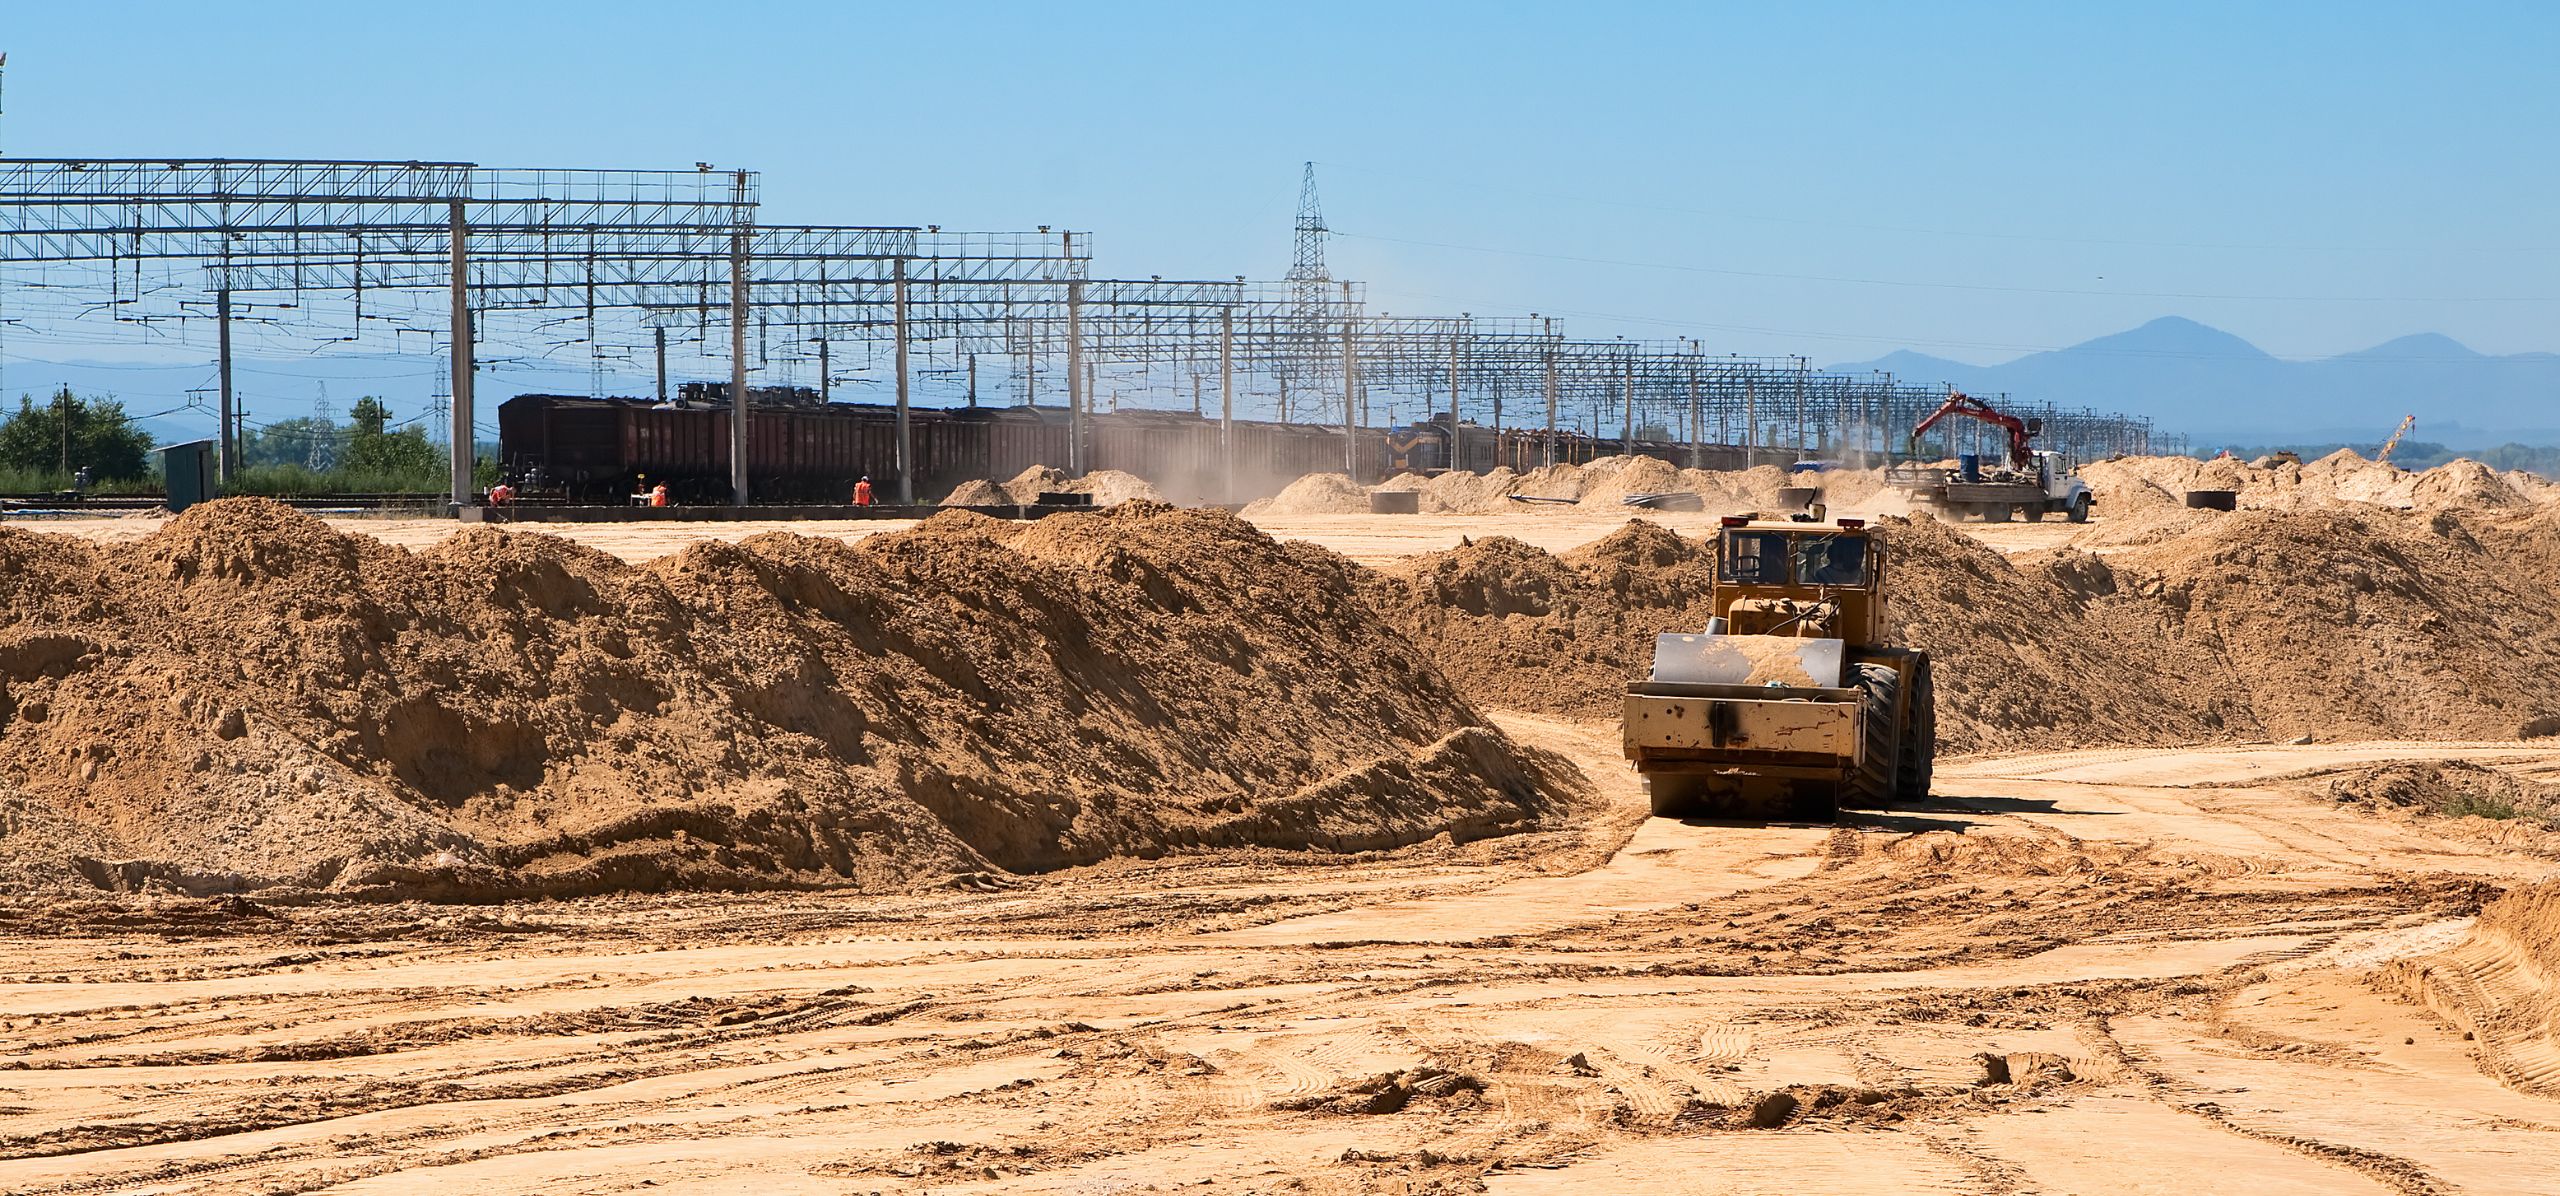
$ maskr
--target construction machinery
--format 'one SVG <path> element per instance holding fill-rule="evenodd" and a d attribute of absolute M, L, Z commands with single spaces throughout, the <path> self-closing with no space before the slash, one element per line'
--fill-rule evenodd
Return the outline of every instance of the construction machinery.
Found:
<path fill-rule="evenodd" d="M 1929 659 L 1924 652 L 1888 644 L 1885 613 L 1891 562 L 1884 536 L 1864 520 L 1724 518 L 1710 620 L 1704 633 L 1659 635 L 1650 675 L 1625 691 L 1622 735 L 1624 752 L 1644 779 L 1655 816 L 1714 815 L 1832 820 L 1841 806 L 1874 807 L 1926 797 L 1934 764 L 1935 714 Z"/>
<path fill-rule="evenodd" d="M 2060 514 L 2072 522 L 2086 522 L 2095 500 L 2090 488 L 2072 472 L 2059 453 L 2034 449 L 2032 439 L 2041 432 L 2041 420 L 2008 415 L 1962 392 L 1953 392 L 1944 403 L 1916 423 L 1910 436 L 1915 455 L 1920 437 L 1948 418 L 1967 418 L 1999 427 L 2007 436 L 2005 459 L 1988 463 L 1970 454 L 1960 454 L 1954 467 L 1909 463 L 1888 468 L 1886 482 L 1906 493 L 1914 504 L 1934 508 L 1960 518 L 1970 515 L 1987 522 L 2007 522 L 2015 515 L 2035 522 L 2050 514 Z"/>
<path fill-rule="evenodd" d="M 2375 459 L 2380 463 L 2388 463 L 2393 453 L 2406 434 L 2414 427 L 2415 415 L 2412 413 L 2405 416 L 2393 433 L 2381 447 Z"/>

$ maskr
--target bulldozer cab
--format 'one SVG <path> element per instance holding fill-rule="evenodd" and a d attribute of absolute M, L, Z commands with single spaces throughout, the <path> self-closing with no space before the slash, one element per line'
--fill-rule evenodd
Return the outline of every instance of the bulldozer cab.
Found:
<path fill-rule="evenodd" d="M 1818 523 L 1762 521 L 1734 518 L 1723 523 L 1713 606 L 1729 634 L 1841 639 L 1852 650 L 1884 641 L 1883 585 L 1886 562 L 1884 539 L 1860 519 Z"/>

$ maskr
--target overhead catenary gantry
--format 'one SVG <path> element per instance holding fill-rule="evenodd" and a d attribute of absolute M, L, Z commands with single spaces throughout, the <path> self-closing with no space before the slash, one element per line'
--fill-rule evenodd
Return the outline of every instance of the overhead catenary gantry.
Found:
<path fill-rule="evenodd" d="M 898 423 L 897 497 L 913 500 L 910 351 L 941 352 L 964 364 L 974 404 L 979 354 L 1007 357 L 1023 403 L 1038 404 L 1040 378 L 1064 374 L 1072 469 L 1082 471 L 1100 382 L 1150 389 L 1159 366 L 1187 380 L 1195 412 L 1214 373 L 1222 422 L 1231 428 L 1247 389 L 1269 394 L 1278 420 L 1340 427 L 1347 470 L 1358 474 L 1373 400 L 1413 399 L 1457 436 L 1512 437 L 1552 462 L 1559 438 L 1688 441 L 1694 465 L 1708 442 L 1740 447 L 1745 462 L 1782 449 L 1896 452 L 1899 429 L 1945 393 L 1882 376 L 1815 373 L 1804 360 L 1718 356 L 1698 342 L 1573 339 L 1543 317 L 1409 317 L 1367 312 L 1359 284 L 1298 276 L 1277 282 L 1090 278 L 1090 237 L 1069 231 L 947 232 L 937 227 L 760 224 L 755 174 L 745 171 L 510 170 L 453 162 L 0 159 L 0 263 L 108 263 L 110 280 L 146 261 L 195 268 L 191 289 L 210 298 L 217 330 L 223 468 L 236 463 L 230 341 L 235 296 L 335 296 L 354 304 L 360 324 L 371 295 L 444 291 L 451 363 L 454 502 L 473 502 L 475 320 L 512 312 L 581 322 L 601 388 L 609 313 L 655 350 L 663 400 L 668 334 L 726 329 L 733 501 L 750 498 L 745 432 L 760 391 L 747 385 L 777 330 L 789 351 L 815 350 L 819 402 L 831 398 L 838 349 L 883 350 L 892 358 Z M 2081 454 L 2149 449 L 2149 423 L 2101 412 L 2020 409 L 2046 419 L 2049 442 Z"/>

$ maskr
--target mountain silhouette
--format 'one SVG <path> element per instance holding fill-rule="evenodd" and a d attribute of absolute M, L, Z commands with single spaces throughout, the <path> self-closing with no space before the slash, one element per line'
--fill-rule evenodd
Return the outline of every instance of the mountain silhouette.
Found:
<path fill-rule="evenodd" d="M 2310 361 L 2280 360 L 2233 334 L 2182 317 L 2163 317 L 2131 330 L 1989 366 L 1972 365 L 1905 350 L 1829 368 L 1845 371 L 1886 370 L 1907 381 L 1951 384 L 1973 392 L 2009 392 L 2022 400 L 2109 409 L 2151 416 L 2160 428 L 2210 442 L 2379 441 L 2406 413 L 2417 413 L 2427 438 L 2447 443 L 2488 443 L 2510 439 L 2560 441 L 2560 354 L 2485 355 L 2439 333 L 2410 334 L 2358 352 Z"/>

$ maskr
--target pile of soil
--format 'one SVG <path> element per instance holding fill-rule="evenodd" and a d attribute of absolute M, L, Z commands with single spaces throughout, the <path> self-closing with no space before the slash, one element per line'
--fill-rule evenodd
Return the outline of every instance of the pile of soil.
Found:
<path fill-rule="evenodd" d="M 2467 761 L 2398 761 L 2352 768 L 2331 776 L 2324 789 L 2332 800 L 2373 809 L 2418 812 L 2453 817 L 2476 817 L 2499 821 L 2517 820 L 2539 828 L 2560 830 L 2560 787 Z"/>
<path fill-rule="evenodd" d="M 1017 504 L 1035 504 L 1040 493 L 1064 491 L 1074 480 L 1066 471 L 1043 465 L 1034 465 L 1026 468 L 1012 478 L 997 485 Z"/>
<path fill-rule="evenodd" d="M 2088 570 L 2112 573 L 2113 608 L 2150 608 L 2162 643 L 2207 666 L 2216 687 L 2240 697 L 2252 724 L 2277 737 L 2512 738 L 2537 719 L 2560 713 L 2560 524 L 2550 514 L 2524 518 L 2402 513 L 2370 507 L 2324 507 L 2228 514 L 2153 544 L 2114 551 Z"/>
<path fill-rule="evenodd" d="M 1301 476 L 1275 495 L 1247 504 L 1241 512 L 1247 517 L 1368 513 L 1370 507 L 1368 490 L 1342 473 L 1318 473 Z"/>
<path fill-rule="evenodd" d="M 2095 559 L 2076 554 L 2023 568 L 1985 546 L 1928 520 L 1884 520 L 1897 572 L 1888 617 L 1896 641 L 1932 650 L 1939 694 L 1940 743 L 1949 751 L 2103 742 L 2171 741 L 2204 738 L 2223 729 L 2211 712 L 2229 700 L 2164 679 L 2204 665 L 2157 643 L 2157 628 L 2134 619 L 2098 615 L 2090 609 L 2108 583 L 2084 571 Z M 1509 538 L 1492 538 L 1406 561 L 1377 573 L 1365 592 L 1381 612 L 1411 635 L 1477 702 L 1594 722 L 1617 719 L 1624 684 L 1649 670 L 1655 635 L 1699 630 L 1711 612 L 1714 546 L 1636 519 L 1607 538 L 1558 557 Z"/>
<path fill-rule="evenodd" d="M 2549 728 L 2560 713 L 2560 517 L 2420 516 L 2367 507 L 2195 515 L 2103 556 L 2070 548 L 2006 556 L 1929 518 L 1881 518 L 1894 560 L 1888 616 L 1892 641 L 1929 650 L 1935 661 L 1942 747 L 1949 752 L 2274 737 L 2511 738 Z M 1640 522 L 1563 559 L 1503 538 L 1408 560 L 1379 574 L 1370 598 L 1482 703 L 1599 722 L 1617 718 L 1619 687 L 1648 668 L 1654 633 L 1697 630 L 1706 620 L 1712 547 Z M 1649 584 L 1602 584 L 1590 566 L 1639 545 L 1652 561 Z"/>
<path fill-rule="evenodd" d="M 1475 700 L 1491 706 L 1594 720 L 1617 717 L 1619 697 L 1633 669 L 1649 666 L 1654 635 L 1666 631 L 1695 630 L 1707 617 L 1713 582 L 1712 547 L 1637 519 L 1602 540 L 1558 557 L 1509 537 L 1493 537 L 1418 557 L 1370 575 L 1362 588 L 1370 603 L 1413 638 L 1430 658 Z"/>
<path fill-rule="evenodd" d="M 2560 878 L 2515 888 L 2485 907 L 2462 941 L 2441 954 L 2393 962 L 2379 975 L 2380 984 L 2414 998 L 2477 1044 L 2477 1060 L 2483 1071 L 2517 1090 L 2544 1096 L 2560 1096 Z"/>
<path fill-rule="evenodd" d="M 1580 792 L 1573 773 L 1491 731 L 1450 682 L 1357 598 L 1356 568 L 1322 548 L 1277 543 L 1230 515 L 1140 503 L 1020 525 L 955 511 L 855 545 L 774 533 L 634 565 L 554 537 L 475 525 L 414 556 L 263 500 L 231 499 L 194 508 L 139 540 L 112 546 L 0 528 L 0 874 L 20 884 L 179 891 L 320 890 L 349 895 L 478 899 L 636 889 L 801 886 L 903 887 L 997 869 L 1023 871 L 1218 846 L 1353 851 L 1508 833 L 1561 819 Z"/>
<path fill-rule="evenodd" d="M 947 506 L 992 506 L 1015 505 L 1016 501 L 1012 495 L 991 482 L 973 478 L 956 487 L 940 504 Z"/>
<path fill-rule="evenodd" d="M 2424 512 L 2523 509 L 2552 501 L 2552 484 L 2525 473 L 2501 473 L 2470 459 L 2457 459 L 2425 471 L 2413 472 L 2342 449 L 2306 464 L 2266 457 L 2247 463 L 2234 458 L 2123 457 L 2087 464 L 2079 472 L 2098 497 L 2101 514 L 2113 515 L 2162 507 L 2183 507 L 2185 492 L 2201 489 L 2233 490 L 2243 509 L 2294 509 L 2363 504 Z"/>

